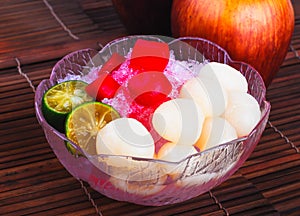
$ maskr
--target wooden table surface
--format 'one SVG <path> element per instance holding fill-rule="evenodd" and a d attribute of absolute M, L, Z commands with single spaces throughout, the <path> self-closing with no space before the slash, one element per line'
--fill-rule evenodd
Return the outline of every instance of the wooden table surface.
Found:
<path fill-rule="evenodd" d="M 273 215 L 300 215 L 300 73 L 300 1 L 294 0 L 295 18 L 295 30 L 289 50 L 279 72 L 267 91 L 267 99 L 273 104 L 269 121 L 260 142 L 250 157 L 238 171 L 224 183 L 210 191 L 193 199 L 179 204 L 159 207 L 148 207 L 112 200 L 91 189 L 89 185 L 72 177 L 59 162 L 50 148 L 36 119 L 33 102 L 35 89 L 41 80 L 49 78 L 53 65 L 66 54 L 84 48 L 93 48 L 98 49 L 111 40 L 126 34 L 125 30 L 113 8 L 110 0 L 75 0 L 71 1 L 51 0 L 1 0 L 0 9 L 0 130 L 0 215 L 101 215 L 106 216 L 129 215 Z"/>

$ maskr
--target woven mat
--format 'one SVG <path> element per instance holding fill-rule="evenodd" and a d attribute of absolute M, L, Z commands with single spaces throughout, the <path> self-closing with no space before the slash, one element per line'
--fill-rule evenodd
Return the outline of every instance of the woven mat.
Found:
<path fill-rule="evenodd" d="M 86 183 L 74 179 L 61 165 L 45 140 L 43 132 L 36 119 L 33 104 L 35 88 L 42 79 L 48 78 L 52 68 L 59 59 L 72 51 L 88 47 L 98 49 L 111 40 L 127 34 L 112 6 L 110 0 L 75 0 L 71 1 L 49 0 L 30 1 L 24 0 L 10 0 L 0 2 L 0 106 L 0 215 L 101 215 L 105 216 L 128 215 L 271 215 L 300 215 L 300 72 L 300 3 L 294 3 L 296 15 L 296 27 L 288 54 L 277 76 L 268 89 L 267 98 L 273 104 L 269 122 L 259 144 L 251 156 L 245 163 L 230 179 L 211 191 L 180 204 L 158 207 L 148 207 L 112 200 L 91 189 Z"/>

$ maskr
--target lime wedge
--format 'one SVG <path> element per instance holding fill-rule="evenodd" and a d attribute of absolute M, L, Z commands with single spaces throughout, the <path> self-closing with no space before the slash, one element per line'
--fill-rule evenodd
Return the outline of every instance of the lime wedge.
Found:
<path fill-rule="evenodd" d="M 87 83 L 81 81 L 75 80 L 68 81 L 57 84 L 52 87 L 44 94 L 42 104 L 42 110 L 45 118 L 48 123 L 60 132 L 64 132 L 65 126 L 65 120 L 67 116 L 73 109 L 79 105 L 94 99 L 88 95 L 85 91 L 85 87 L 87 86 Z"/>
<path fill-rule="evenodd" d="M 84 149 L 88 154 L 93 155 L 97 154 L 96 151 L 96 138 L 98 131 L 102 129 L 107 123 L 115 119 L 120 117 L 119 113 L 115 109 L 108 105 L 100 102 L 88 102 L 81 105 L 76 108 L 67 116 L 65 128 L 66 136 L 77 145 Z M 75 153 L 73 146 L 69 143 L 67 146 L 71 153 Z"/>

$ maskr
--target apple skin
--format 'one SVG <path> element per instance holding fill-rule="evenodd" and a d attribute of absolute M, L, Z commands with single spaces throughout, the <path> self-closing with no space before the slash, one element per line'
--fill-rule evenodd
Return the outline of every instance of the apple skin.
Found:
<path fill-rule="evenodd" d="M 173 37 L 191 36 L 195 36 L 207 39 L 223 47 L 229 54 L 232 59 L 245 62 L 253 66 L 261 75 L 267 87 L 278 71 L 285 58 L 291 39 L 294 28 L 294 11 L 290 0 L 195 0 L 173 0 L 171 15 L 171 26 Z"/>
<path fill-rule="evenodd" d="M 171 36 L 170 17 L 171 10 L 172 0 L 112 0 L 113 5 L 120 18 L 120 19 L 126 28 L 129 34 L 156 34 L 168 36 Z"/>

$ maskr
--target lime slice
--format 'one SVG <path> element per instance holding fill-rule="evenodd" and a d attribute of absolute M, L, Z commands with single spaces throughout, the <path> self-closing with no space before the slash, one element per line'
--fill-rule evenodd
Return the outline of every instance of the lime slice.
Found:
<path fill-rule="evenodd" d="M 115 119 L 120 117 L 119 113 L 115 109 L 108 105 L 100 102 L 88 102 L 81 105 L 74 109 L 68 116 L 66 120 L 66 136 L 72 141 L 83 149 L 91 155 L 96 155 L 96 138 L 98 131 L 102 128 L 109 122 Z M 70 143 L 67 146 L 71 153 L 77 152 Z"/>
<path fill-rule="evenodd" d="M 42 104 L 42 110 L 45 118 L 48 123 L 60 132 L 64 132 L 65 126 L 65 120 L 67 116 L 73 109 L 79 105 L 94 99 L 88 95 L 85 91 L 85 87 L 87 86 L 87 83 L 81 81 L 75 80 L 68 81 L 57 84 L 52 87 L 44 94 Z"/>

